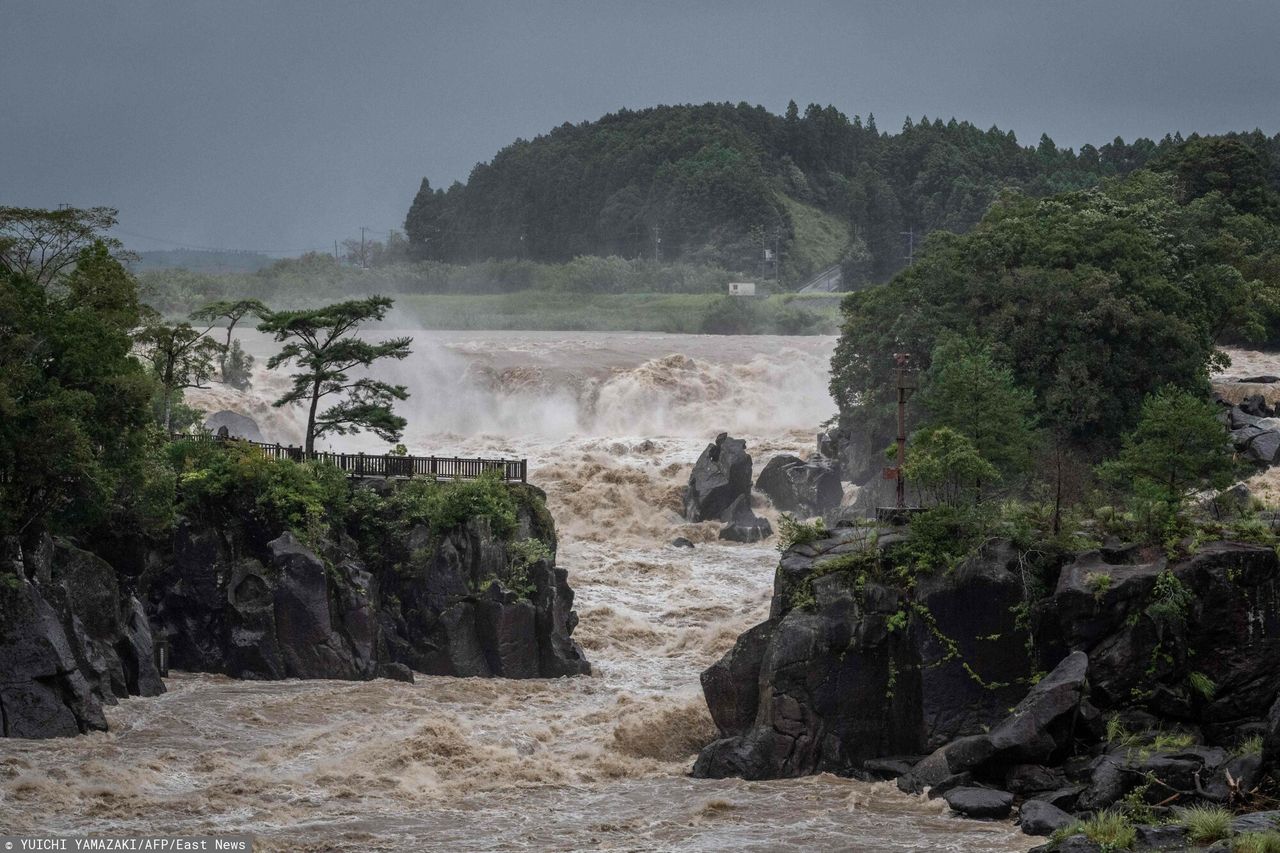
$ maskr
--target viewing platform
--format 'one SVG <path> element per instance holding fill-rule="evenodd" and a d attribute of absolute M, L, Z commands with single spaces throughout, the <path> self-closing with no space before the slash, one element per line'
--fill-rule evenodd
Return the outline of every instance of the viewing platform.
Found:
<path fill-rule="evenodd" d="M 439 480 L 455 480 L 476 479 L 491 472 L 497 472 L 506 483 L 527 483 L 527 459 L 505 459 L 449 457 L 354 453 L 314 452 L 307 454 L 303 448 L 298 446 L 265 443 L 207 433 L 193 434 L 177 434 L 171 435 L 171 440 L 222 442 L 238 442 L 257 448 L 266 458 L 299 462 L 311 460 L 335 466 L 354 478 L 402 478 L 428 477 Z"/>

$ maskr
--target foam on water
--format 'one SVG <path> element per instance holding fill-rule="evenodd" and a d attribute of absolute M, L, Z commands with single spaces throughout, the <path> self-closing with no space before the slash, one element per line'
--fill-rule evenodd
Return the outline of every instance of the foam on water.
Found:
<path fill-rule="evenodd" d="M 894 788 L 827 776 L 767 782 L 687 778 L 696 751 L 716 734 L 699 690 L 699 673 L 767 612 L 777 554 L 769 545 L 719 543 L 716 524 L 686 524 L 680 516 L 680 491 L 701 449 L 722 429 L 747 439 L 758 471 L 775 452 L 809 453 L 817 425 L 832 413 L 825 377 L 833 339 L 481 332 L 419 334 L 414 355 L 386 375 L 410 387 L 408 447 L 415 453 L 528 456 L 532 481 L 545 489 L 562 538 L 558 564 L 568 569 L 581 621 L 575 635 L 597 671 L 592 677 L 538 681 L 420 678 L 414 686 L 395 682 L 239 682 L 213 675 L 176 674 L 162 698 L 129 700 L 106 710 L 112 731 L 71 740 L 0 743 L 0 831 L 255 833 L 262 849 L 574 850 L 584 849 L 1020 851 L 1033 844 L 1008 824 L 967 822 L 949 815 L 943 803 L 905 796 Z M 268 405 L 285 380 L 259 372 L 249 395 L 221 389 L 191 395 L 197 405 L 243 411 L 286 444 L 301 438 L 299 414 Z M 679 534 L 699 543 L 692 552 L 666 544 Z M 265 340 L 249 337 L 249 349 L 260 357 L 269 353 Z M 376 440 L 359 437 L 361 449 L 384 450 Z"/>

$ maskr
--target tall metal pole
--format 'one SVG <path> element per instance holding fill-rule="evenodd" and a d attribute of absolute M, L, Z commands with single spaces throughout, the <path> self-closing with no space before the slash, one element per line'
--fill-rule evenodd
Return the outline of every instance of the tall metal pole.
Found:
<path fill-rule="evenodd" d="M 905 449 L 907 437 L 906 424 L 906 403 L 915 387 L 915 383 L 909 371 L 910 353 L 895 353 L 897 398 L 898 404 L 897 423 L 896 509 L 901 511 L 906 509 L 906 496 L 904 470 L 905 462 Z"/>

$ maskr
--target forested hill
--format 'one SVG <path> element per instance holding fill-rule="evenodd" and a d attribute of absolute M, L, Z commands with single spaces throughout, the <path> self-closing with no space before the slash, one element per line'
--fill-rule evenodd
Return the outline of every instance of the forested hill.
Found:
<path fill-rule="evenodd" d="M 973 226 L 1004 187 L 1039 196 L 1090 186 L 1102 179 L 1153 164 L 1184 140 L 1176 136 L 1061 150 L 1045 135 L 1034 148 L 1020 145 L 1013 133 L 954 120 L 907 120 L 898 134 L 879 131 L 873 116 L 849 118 L 834 108 L 811 105 L 801 113 L 792 101 L 783 117 L 744 103 L 667 106 L 609 114 L 597 121 L 563 125 L 530 141 L 518 140 L 474 168 L 467 183 L 434 190 L 425 179 L 406 218 L 406 232 L 420 258 L 464 262 L 495 257 L 559 262 L 580 255 L 680 258 L 771 276 L 764 249 L 781 249 L 783 280 L 793 282 L 830 263 L 843 262 L 847 286 L 885 280 L 904 264 L 909 241 L 938 228 L 961 232 Z M 1280 184 L 1272 164 L 1280 164 L 1280 138 L 1256 132 L 1238 137 L 1265 157 L 1274 184 Z"/>

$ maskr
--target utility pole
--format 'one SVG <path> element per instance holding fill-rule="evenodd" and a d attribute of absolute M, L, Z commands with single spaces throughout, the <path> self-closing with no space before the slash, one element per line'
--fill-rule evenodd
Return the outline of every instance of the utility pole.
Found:
<path fill-rule="evenodd" d="M 878 511 L 878 516 L 881 521 L 888 521 L 894 524 L 906 523 L 907 511 L 904 470 L 907 435 L 906 422 L 906 404 L 916 389 L 917 383 L 914 373 L 910 368 L 911 357 L 910 353 L 895 353 L 895 381 L 897 393 L 897 407 L 896 466 L 885 468 L 883 478 L 895 480 L 895 506 L 891 509 L 882 509 Z"/>
<path fill-rule="evenodd" d="M 896 498 L 895 509 L 900 510 L 906 509 L 904 467 L 905 463 L 906 431 L 906 403 L 915 388 L 915 381 L 908 368 L 911 356 L 907 353 L 895 353 L 897 397 L 897 457 Z"/>
<path fill-rule="evenodd" d="M 662 244 L 661 227 L 656 224 L 653 228 L 655 247 L 655 260 L 661 263 L 662 257 Z"/>
<path fill-rule="evenodd" d="M 361 226 L 360 260 L 362 270 L 367 268 L 365 252 L 365 237 L 366 227 Z"/>

